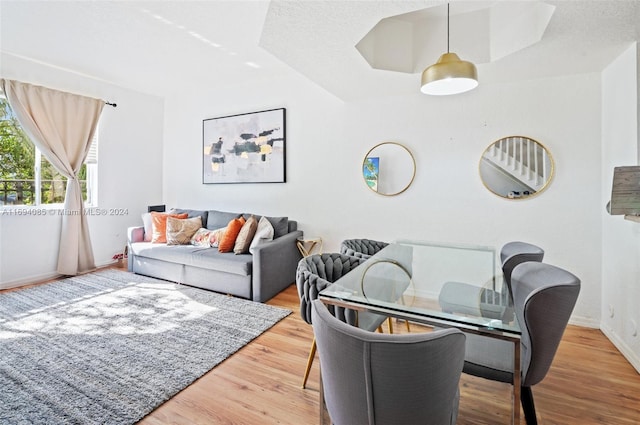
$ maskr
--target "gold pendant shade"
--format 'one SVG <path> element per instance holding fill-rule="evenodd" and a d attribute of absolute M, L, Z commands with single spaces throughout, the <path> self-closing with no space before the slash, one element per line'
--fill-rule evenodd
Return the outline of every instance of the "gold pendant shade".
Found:
<path fill-rule="evenodd" d="M 430 66 L 423 71 L 422 78 L 421 91 L 426 94 L 435 95 L 446 95 L 462 93 L 473 89 L 478 86 L 477 75 L 477 69 L 473 63 L 461 60 L 455 53 L 444 53 L 435 64 Z"/>
<path fill-rule="evenodd" d="M 473 63 L 461 60 L 458 55 L 449 51 L 449 4 L 447 4 L 447 53 L 442 54 L 436 63 L 426 68 L 422 73 L 421 86 L 421 92 L 430 95 L 449 95 L 461 93 L 471 90 L 478 86 L 477 69 Z"/>

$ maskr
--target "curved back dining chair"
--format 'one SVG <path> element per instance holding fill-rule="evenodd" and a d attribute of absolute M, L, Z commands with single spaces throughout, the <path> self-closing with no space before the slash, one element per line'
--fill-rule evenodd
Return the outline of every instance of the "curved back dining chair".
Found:
<path fill-rule="evenodd" d="M 323 254 L 314 254 L 301 259 L 298 264 L 296 272 L 296 284 L 300 301 L 300 313 L 303 320 L 308 324 L 312 324 L 311 305 L 312 301 L 318 298 L 319 292 L 364 262 L 367 259 L 335 253 L 327 253 Z M 388 317 L 368 312 L 361 312 L 357 313 L 353 310 L 331 306 L 331 313 L 340 320 L 353 326 L 357 326 L 367 330 L 376 330 Z M 316 341 L 313 339 L 301 388 L 305 388 L 316 350 Z"/>
<path fill-rule="evenodd" d="M 580 292 L 580 279 L 568 271 L 552 265 L 538 262 L 526 262 L 514 267 L 511 277 L 513 292 L 515 313 L 522 332 L 521 339 L 521 401 L 527 425 L 537 425 L 537 420 L 531 387 L 542 381 L 548 372 Z M 468 334 L 467 340 L 464 372 L 473 375 L 500 382 L 513 383 L 513 343 L 483 336 Z"/>
<path fill-rule="evenodd" d="M 388 243 L 369 239 L 346 239 L 341 242 L 340 253 L 344 255 L 348 255 L 366 259 L 375 254 L 388 245 Z"/>
<path fill-rule="evenodd" d="M 504 280 L 511 297 L 513 296 L 512 291 L 511 277 L 514 268 L 519 264 L 530 261 L 537 262 L 542 262 L 545 254 L 543 249 L 533 244 L 519 241 L 512 241 L 504 245 L 500 252 L 500 256 Z"/>
<path fill-rule="evenodd" d="M 370 332 L 346 324 L 334 318 L 321 301 L 317 300 L 313 302 L 313 327 L 319 350 L 322 384 L 326 406 L 333 424 L 338 425 L 366 424 L 371 425 L 455 424 L 459 406 L 459 382 L 462 370 L 465 350 L 465 335 L 457 329 L 449 329 L 417 334 L 382 334 Z"/>

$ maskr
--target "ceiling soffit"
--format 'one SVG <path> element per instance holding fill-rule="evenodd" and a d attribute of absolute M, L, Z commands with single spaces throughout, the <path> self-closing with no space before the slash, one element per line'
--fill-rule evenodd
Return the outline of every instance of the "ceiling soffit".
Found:
<path fill-rule="evenodd" d="M 541 2 L 478 2 L 454 4 L 450 9 L 449 38 L 450 50 L 466 60 L 479 64 L 492 62 L 540 41 L 552 17 L 555 7 Z M 447 5 L 440 5 L 382 19 L 357 43 L 356 48 L 372 68 L 413 74 L 421 72 L 436 61 L 441 54 L 447 51 Z"/>

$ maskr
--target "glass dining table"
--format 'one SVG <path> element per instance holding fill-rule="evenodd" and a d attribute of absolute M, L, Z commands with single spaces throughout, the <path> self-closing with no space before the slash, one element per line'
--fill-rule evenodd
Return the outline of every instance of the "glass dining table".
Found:
<path fill-rule="evenodd" d="M 319 298 L 323 303 L 363 311 L 375 312 L 395 318 L 439 328 L 454 327 L 466 332 L 512 342 L 514 346 L 514 372 L 512 402 L 512 424 L 520 424 L 520 343 L 521 331 L 511 307 L 509 292 L 503 282 L 501 268 L 498 264 L 496 249 L 491 247 L 404 240 L 399 240 L 386 247 L 319 293 Z M 321 387 L 321 423 L 323 423 L 324 407 L 323 396 Z"/>

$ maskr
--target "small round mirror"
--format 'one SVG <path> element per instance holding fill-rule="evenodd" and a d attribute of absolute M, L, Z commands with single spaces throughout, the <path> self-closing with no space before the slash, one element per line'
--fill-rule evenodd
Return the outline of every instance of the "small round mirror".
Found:
<path fill-rule="evenodd" d="M 533 196 L 541 192 L 549 186 L 554 173 L 554 160 L 545 146 L 533 139 L 521 136 L 510 136 L 498 140 L 489 146 L 484 152 L 481 158 L 479 168 L 481 178 L 483 183 L 490 191 L 499 196 L 510 199 L 521 199 Z"/>
<path fill-rule="evenodd" d="M 387 196 L 397 195 L 405 191 L 411 184 L 415 176 L 416 167 L 414 158 L 411 152 L 404 146 L 395 142 L 382 142 L 371 149 L 366 155 L 363 162 L 363 175 L 365 182 L 370 189 L 379 194 Z"/>

